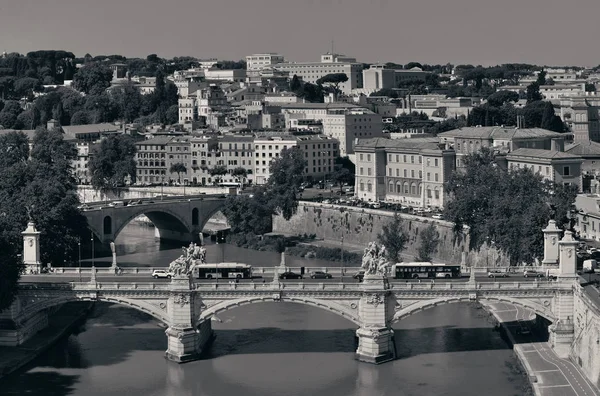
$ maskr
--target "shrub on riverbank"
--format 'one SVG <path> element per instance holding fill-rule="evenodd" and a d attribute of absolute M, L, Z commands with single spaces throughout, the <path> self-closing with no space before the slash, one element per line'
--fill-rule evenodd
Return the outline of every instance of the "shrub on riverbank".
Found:
<path fill-rule="evenodd" d="M 272 237 L 266 238 L 255 235 L 251 233 L 246 234 L 230 234 L 228 237 L 228 242 L 239 247 L 260 251 L 280 252 L 282 247 L 286 247 L 285 251 L 288 255 L 310 259 L 314 258 L 327 261 L 341 262 L 342 258 L 342 249 L 299 244 L 304 241 L 296 237 L 292 238 L 280 237 Z M 361 265 L 362 257 L 358 254 L 344 250 L 343 256 L 345 263 L 353 265 Z M 309 236 L 307 239 L 314 239 Z"/>

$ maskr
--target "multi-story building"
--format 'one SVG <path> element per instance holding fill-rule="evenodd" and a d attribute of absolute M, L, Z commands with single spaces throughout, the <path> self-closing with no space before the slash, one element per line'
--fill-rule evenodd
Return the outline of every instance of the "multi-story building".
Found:
<path fill-rule="evenodd" d="M 76 178 L 79 184 L 90 184 L 92 176 L 89 171 L 89 160 L 91 155 L 93 155 L 93 147 L 97 144 L 104 138 L 110 135 L 118 134 L 122 133 L 121 127 L 108 123 L 97 124 L 70 126 L 61 127 L 64 134 L 64 139 L 73 142 L 77 150 L 77 157 L 73 162 L 73 166 Z M 48 123 L 48 129 L 59 127 L 58 123 L 51 119 Z"/>
<path fill-rule="evenodd" d="M 343 92 L 349 94 L 354 89 L 363 87 L 362 75 L 363 63 L 357 63 L 354 58 L 347 58 L 340 55 L 324 54 L 321 59 L 321 62 L 281 63 L 274 66 L 275 69 L 289 72 L 289 76 L 296 76 L 306 82 L 314 84 L 321 78 L 329 74 L 334 74 L 343 73 L 348 77 L 348 81 L 339 84 L 339 89 Z"/>
<path fill-rule="evenodd" d="M 583 160 L 580 156 L 568 153 L 558 150 L 546 150 L 536 149 L 520 148 L 510 152 L 506 155 L 507 165 L 509 169 L 519 169 L 528 168 L 545 179 L 558 184 L 572 185 L 577 186 L 579 192 L 582 190 L 582 166 Z"/>
<path fill-rule="evenodd" d="M 383 125 L 381 115 L 375 113 L 367 109 L 348 103 L 279 103 L 286 118 L 286 126 L 291 129 L 294 125 L 293 119 L 305 119 L 317 121 L 321 121 L 323 125 L 323 133 L 337 139 L 340 143 L 340 155 L 345 156 L 353 153 L 353 143 L 355 138 L 368 138 L 379 137 L 383 135 Z"/>
<path fill-rule="evenodd" d="M 581 238 L 592 240 L 600 241 L 600 195 L 596 194 L 578 194 L 575 201 L 575 206 L 577 210 L 577 220 L 574 228 L 579 234 Z"/>
<path fill-rule="evenodd" d="M 270 164 L 274 159 L 278 158 L 283 149 L 288 148 L 296 147 L 302 150 L 306 161 L 306 165 L 303 176 L 307 179 L 312 180 L 316 180 L 325 178 L 333 172 L 335 159 L 339 156 L 339 143 L 337 140 L 325 135 L 309 135 L 303 136 L 282 135 L 278 136 L 257 136 L 254 140 L 254 172 L 255 184 L 261 185 L 266 183 L 270 176 Z"/>
<path fill-rule="evenodd" d="M 136 148 L 136 169 L 137 175 L 136 180 L 136 184 L 140 185 L 157 184 L 168 182 L 167 169 L 168 171 L 167 160 L 167 144 L 174 138 L 169 136 L 161 136 L 148 140 L 140 141 L 135 144 Z"/>
<path fill-rule="evenodd" d="M 214 69 L 205 69 L 204 72 L 204 76 L 206 80 L 213 81 L 219 81 L 240 82 L 244 82 L 246 78 L 246 69 L 232 69 L 228 70 Z"/>
<path fill-rule="evenodd" d="M 444 143 L 448 147 L 453 147 L 456 152 L 457 168 L 464 167 L 464 156 L 478 151 L 483 147 L 493 147 L 501 151 L 510 152 L 522 148 L 545 150 L 553 149 L 556 145 L 564 147 L 564 140 L 567 136 L 563 134 L 539 128 L 521 128 L 497 126 L 493 127 L 467 127 L 453 130 L 438 134 L 441 143 Z"/>
<path fill-rule="evenodd" d="M 272 66 L 277 64 L 285 62 L 284 56 L 276 53 L 263 53 L 259 54 L 253 54 L 246 57 L 246 69 L 249 71 L 255 71 L 264 69 Z"/>
<path fill-rule="evenodd" d="M 198 116 L 206 116 L 211 113 L 221 111 L 228 107 L 227 99 L 223 91 L 219 86 L 213 84 L 208 87 L 199 89 L 197 92 L 197 98 L 196 103 Z"/>
<path fill-rule="evenodd" d="M 190 175 L 192 185 L 207 185 L 212 184 L 212 177 L 210 174 L 209 169 L 213 168 L 216 164 L 218 159 L 217 154 L 217 138 L 209 136 L 199 136 L 190 138 L 190 161 Z"/>
<path fill-rule="evenodd" d="M 573 135 L 574 142 L 584 142 L 590 140 L 600 142 L 600 95 L 593 95 L 589 93 L 589 95 L 566 98 L 560 100 L 560 116 L 563 121 L 569 128 Z"/>
<path fill-rule="evenodd" d="M 191 148 L 190 144 L 191 136 L 173 136 L 166 144 L 166 166 L 168 182 L 170 183 L 189 184 L 190 180 Z M 174 164 L 184 164 L 185 170 L 179 173 L 171 171 Z"/>
<path fill-rule="evenodd" d="M 390 89 L 397 88 L 405 81 L 425 81 L 430 72 L 427 72 L 417 67 L 408 70 L 398 69 L 388 69 L 385 65 L 379 64 L 373 64 L 369 69 L 365 69 L 362 71 L 363 81 L 363 91 L 366 93 L 370 93 L 378 91 L 382 89 Z"/>
<path fill-rule="evenodd" d="M 417 207 L 432 207 L 443 208 L 446 199 L 444 185 L 449 179 L 455 168 L 455 150 L 443 148 L 436 138 L 420 138 L 396 140 L 381 138 L 373 139 L 358 139 L 355 146 L 356 169 L 355 182 L 355 195 L 359 198 L 366 201 L 387 201 L 398 202 Z"/>
<path fill-rule="evenodd" d="M 178 108 L 179 112 L 178 123 L 182 125 L 188 123 L 198 120 L 198 111 L 196 103 L 196 99 L 192 97 L 193 98 L 180 98 L 178 101 Z"/>

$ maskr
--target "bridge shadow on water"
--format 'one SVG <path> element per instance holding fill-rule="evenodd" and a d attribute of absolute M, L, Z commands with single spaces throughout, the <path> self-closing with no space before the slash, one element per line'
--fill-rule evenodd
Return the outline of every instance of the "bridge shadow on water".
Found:
<path fill-rule="evenodd" d="M 74 391 L 74 386 L 78 380 L 78 375 L 66 375 L 50 371 L 36 371 L 10 375 L 9 379 L 0 380 L 0 385 L 2 388 L 1 395 L 6 396 L 40 395 L 49 396 L 62 396 L 70 394 Z"/>

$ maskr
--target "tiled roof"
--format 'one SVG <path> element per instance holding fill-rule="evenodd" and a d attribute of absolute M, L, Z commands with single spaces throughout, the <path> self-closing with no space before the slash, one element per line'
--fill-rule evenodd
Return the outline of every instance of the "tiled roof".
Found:
<path fill-rule="evenodd" d="M 75 136 L 78 134 L 101 133 L 102 132 L 117 132 L 121 130 L 120 127 L 113 124 L 107 123 L 102 123 L 98 124 L 83 125 L 69 126 L 63 126 L 62 128 L 65 134 L 71 136 Z"/>
<path fill-rule="evenodd" d="M 434 137 L 429 138 L 396 139 L 379 138 L 359 139 L 355 145 L 355 150 L 359 150 L 361 148 L 374 148 L 397 149 L 439 149 L 438 143 L 439 143 L 438 139 Z"/>
<path fill-rule="evenodd" d="M 304 103 L 283 103 L 277 104 L 285 109 L 285 108 L 294 109 L 292 108 L 303 109 L 344 109 L 348 108 L 352 109 L 362 107 L 354 104 L 344 103 L 312 103 L 306 102 Z"/>
<path fill-rule="evenodd" d="M 150 139 L 142 141 L 136 142 L 136 145 L 164 145 L 170 142 L 173 138 L 173 136 L 161 136 Z"/>
<path fill-rule="evenodd" d="M 548 137 L 546 138 L 560 137 L 564 137 L 564 135 L 559 133 L 539 128 L 521 128 L 509 127 L 494 126 L 490 127 L 467 127 L 444 132 L 437 135 L 446 138 L 458 137 L 471 138 L 498 139 L 516 139 L 539 138 Z"/>
<path fill-rule="evenodd" d="M 581 159 L 580 156 L 568 153 L 552 150 L 533 149 L 527 148 L 520 148 L 511 152 L 507 155 L 507 159 L 513 159 L 510 157 L 524 157 L 544 159 Z"/>
<path fill-rule="evenodd" d="M 579 142 L 574 144 L 570 144 L 565 146 L 565 152 L 572 154 L 583 156 L 593 156 L 600 155 L 600 143 L 591 141 L 585 142 Z"/>

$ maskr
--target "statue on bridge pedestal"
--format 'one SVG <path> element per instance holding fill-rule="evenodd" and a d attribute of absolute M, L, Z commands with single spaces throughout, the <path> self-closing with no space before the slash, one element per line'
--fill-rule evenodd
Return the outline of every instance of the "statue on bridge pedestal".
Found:
<path fill-rule="evenodd" d="M 182 247 L 183 254 L 169 265 L 169 271 L 173 273 L 176 276 L 187 276 L 191 275 L 195 265 L 199 263 L 203 265 L 206 261 L 206 250 L 203 246 L 199 246 L 193 242 L 187 247 Z"/>
<path fill-rule="evenodd" d="M 386 276 L 388 273 L 390 268 L 389 263 L 386 257 L 386 249 L 384 245 L 379 245 L 375 242 L 370 242 L 364 251 L 361 268 L 365 271 L 365 275 L 379 275 Z"/>

